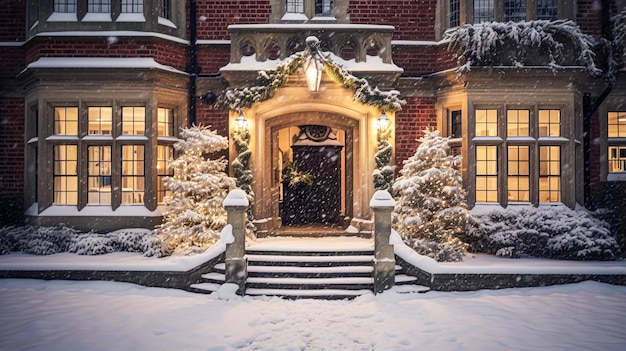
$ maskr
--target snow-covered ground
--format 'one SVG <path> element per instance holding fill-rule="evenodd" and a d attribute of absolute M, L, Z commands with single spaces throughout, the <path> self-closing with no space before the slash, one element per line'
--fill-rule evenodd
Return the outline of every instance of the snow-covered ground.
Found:
<path fill-rule="evenodd" d="M 125 283 L 52 281 L 0 279 L 0 350 L 271 350 L 568 350 L 626 350 L 626 287 L 589 282 L 563 286 L 454 293 L 430 292 L 423 294 L 412 293 L 396 288 L 383 294 L 364 296 L 351 301 L 300 300 L 290 301 L 277 298 L 242 298 L 221 301 L 212 295 L 201 295 L 171 289 L 147 288 Z"/>

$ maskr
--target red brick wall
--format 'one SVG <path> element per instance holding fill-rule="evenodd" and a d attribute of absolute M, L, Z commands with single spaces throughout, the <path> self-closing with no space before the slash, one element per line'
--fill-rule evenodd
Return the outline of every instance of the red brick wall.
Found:
<path fill-rule="evenodd" d="M 602 5 L 607 3 L 607 1 L 597 0 L 578 0 L 577 5 L 576 21 L 583 32 L 596 36 L 600 36 L 602 27 Z"/>
<path fill-rule="evenodd" d="M 349 7 L 350 22 L 356 24 L 367 24 L 390 25 L 395 27 L 393 38 L 399 40 L 435 40 L 434 25 L 435 27 L 435 12 L 437 4 L 437 0 L 423 0 L 419 1 L 411 0 L 382 0 L 378 1 L 366 0 L 351 0 Z"/>
<path fill-rule="evenodd" d="M 219 69 L 224 66 L 230 62 L 230 46 L 226 45 L 212 46 L 206 46 L 200 45 L 198 47 L 197 56 L 198 64 L 201 68 L 202 73 L 218 73 Z"/>
<path fill-rule="evenodd" d="M 0 41 L 14 42 L 19 41 L 25 41 L 26 25 L 26 0 L 5 0 L 0 2 Z"/>
<path fill-rule="evenodd" d="M 116 39 L 102 38 L 48 38 L 36 39 L 31 43 L 26 50 L 26 62 L 29 63 L 34 61 L 41 57 L 153 57 L 159 63 L 173 67 L 180 70 L 185 71 L 188 62 L 187 55 L 187 46 L 183 44 L 178 44 L 158 39 L 145 38 L 125 38 L 121 37 Z"/>
<path fill-rule="evenodd" d="M 269 0 L 229 0 L 217 1 L 199 0 L 197 3 L 197 14 L 198 18 L 197 25 L 197 39 L 201 40 L 205 39 L 222 40 L 230 38 L 227 29 L 228 25 L 235 24 L 259 24 L 268 23 L 271 10 Z"/>
<path fill-rule="evenodd" d="M 393 57 L 394 63 L 404 69 L 404 75 L 420 75 L 432 73 L 452 68 L 457 66 L 456 60 L 453 57 L 453 53 L 447 50 L 447 46 L 431 47 L 401 46 L 395 46 L 393 49 Z"/>
<path fill-rule="evenodd" d="M 201 101 L 197 99 L 196 104 L 196 116 L 197 124 L 201 124 L 211 126 L 211 130 L 217 130 L 218 134 L 228 137 L 228 111 L 222 110 Z"/>
<path fill-rule="evenodd" d="M 407 102 L 403 109 L 395 114 L 395 128 L 396 132 L 395 139 L 395 164 L 401 166 L 403 161 L 414 155 L 418 144 L 418 140 L 423 134 L 423 130 L 428 127 L 436 127 L 436 110 L 435 106 L 436 98 L 430 98 L 410 97 L 405 99 Z"/>
<path fill-rule="evenodd" d="M 0 97 L 0 192 L 5 192 L 9 194 L 22 196 L 24 188 L 24 111 L 25 108 L 24 99 L 20 97 Z"/>
<path fill-rule="evenodd" d="M 12 78 L 16 76 L 24 67 L 24 51 L 22 47 L 6 46 L 2 46 L 0 49 L 0 78 Z"/>

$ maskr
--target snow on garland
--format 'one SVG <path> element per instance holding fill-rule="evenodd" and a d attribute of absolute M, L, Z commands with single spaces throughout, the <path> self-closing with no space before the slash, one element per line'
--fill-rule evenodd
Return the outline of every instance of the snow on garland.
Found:
<path fill-rule="evenodd" d="M 217 102 L 220 107 L 232 110 L 239 110 L 243 108 L 248 108 L 255 103 L 264 101 L 272 98 L 277 88 L 284 85 L 288 77 L 296 73 L 304 64 L 306 60 L 311 54 L 311 49 L 294 54 L 284 62 L 279 64 L 272 70 L 262 70 L 258 72 L 258 76 L 252 86 L 241 89 L 229 89 L 219 96 Z M 351 89 L 354 93 L 354 100 L 369 105 L 376 106 L 385 111 L 399 111 L 406 102 L 401 98 L 398 90 L 382 91 L 376 87 L 372 88 L 366 79 L 354 76 L 341 66 L 336 64 L 327 56 L 320 52 L 317 56 L 321 61 L 327 74 L 334 80 L 346 88 Z"/>
<path fill-rule="evenodd" d="M 558 20 L 554 21 L 536 20 L 537 21 L 500 23 L 496 22 L 469 25 L 446 32 L 444 38 L 450 41 L 448 49 L 457 51 L 457 60 L 460 66 L 456 71 L 461 74 L 469 72 L 472 66 L 486 66 L 509 65 L 520 67 L 527 65 L 545 65 L 555 71 L 563 66 L 575 64 L 585 66 L 591 76 L 598 77 L 603 72 L 595 66 L 593 48 L 595 44 L 592 37 L 582 33 L 579 27 L 571 20 Z M 569 61 L 574 57 L 574 62 Z"/>

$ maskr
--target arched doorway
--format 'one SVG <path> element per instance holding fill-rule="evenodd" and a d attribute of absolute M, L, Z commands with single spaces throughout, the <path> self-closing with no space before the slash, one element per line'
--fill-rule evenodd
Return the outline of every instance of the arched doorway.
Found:
<path fill-rule="evenodd" d="M 297 225 L 304 222 L 318 223 L 330 223 L 346 227 L 352 218 L 362 215 L 361 199 L 355 199 L 354 194 L 364 193 L 361 183 L 355 183 L 355 164 L 366 148 L 360 141 L 364 138 L 359 138 L 366 115 L 360 119 L 333 112 L 311 111 L 303 112 L 299 111 L 282 114 L 265 119 L 259 116 L 259 126 L 263 126 L 262 135 L 256 147 L 263 152 L 256 157 L 255 179 L 261 179 L 256 184 L 256 206 L 255 213 L 257 218 L 272 218 L 266 225 L 270 232 L 284 225 Z M 303 216 L 310 216 L 309 220 L 283 221 L 281 217 L 285 199 L 285 187 L 283 171 L 288 164 L 294 161 L 294 149 L 298 155 L 295 159 L 297 167 L 303 167 L 302 171 L 316 173 L 317 183 L 311 185 L 310 193 L 320 194 L 319 188 L 326 187 L 329 192 L 320 196 L 312 196 L 313 204 L 304 209 Z M 311 127 L 307 136 L 307 126 L 317 126 L 312 129 L 324 130 L 323 140 L 314 141 L 310 139 Z M 325 172 L 337 171 L 329 182 L 319 181 Z M 325 164 L 324 169 L 314 169 L 316 162 Z M 308 166 L 304 166 L 306 158 L 314 158 Z"/>

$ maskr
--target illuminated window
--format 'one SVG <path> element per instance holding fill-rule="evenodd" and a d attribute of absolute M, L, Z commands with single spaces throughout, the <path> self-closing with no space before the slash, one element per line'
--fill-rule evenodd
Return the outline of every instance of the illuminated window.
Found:
<path fill-rule="evenodd" d="M 539 129 L 539 137 L 557 137 L 561 135 L 560 124 L 560 110 L 556 110 L 548 109 L 543 110 L 539 109 L 539 124 L 538 122 Z"/>
<path fill-rule="evenodd" d="M 111 205 L 111 184 L 112 180 L 111 173 L 111 168 L 112 164 L 111 159 L 111 146 L 88 146 L 88 204 L 99 205 Z"/>
<path fill-rule="evenodd" d="M 127 135 L 143 135 L 145 130 L 145 107 L 122 107 L 122 134 Z"/>
<path fill-rule="evenodd" d="M 59 135 L 78 135 L 78 107 L 54 107 L 54 134 Z"/>
<path fill-rule="evenodd" d="M 498 174 L 497 149 L 497 146 L 476 146 L 476 202 L 498 202 L 498 182 L 497 178 Z"/>
<path fill-rule="evenodd" d="M 530 171 L 529 146 L 508 146 L 508 165 L 507 169 L 508 173 L 508 201 L 513 202 L 530 202 Z"/>
<path fill-rule="evenodd" d="M 77 162 L 78 158 L 77 145 L 55 145 L 53 150 L 54 158 L 53 185 L 54 203 L 64 205 L 76 205 L 78 202 L 78 185 Z"/>
<path fill-rule="evenodd" d="M 474 24 L 485 22 L 491 22 L 495 20 L 494 4 L 494 0 L 474 0 Z"/>
<path fill-rule="evenodd" d="M 144 145 L 122 145 L 122 155 L 121 159 L 122 165 L 121 179 L 122 185 L 122 204 L 144 204 L 144 183 L 145 179 L 144 174 Z"/>
<path fill-rule="evenodd" d="M 476 109 L 475 114 L 476 136 L 497 136 L 497 122 L 498 122 L 496 109 Z"/>
<path fill-rule="evenodd" d="M 626 112 L 608 112 L 608 138 L 626 138 Z"/>
<path fill-rule="evenodd" d="M 169 166 L 171 161 L 173 158 L 173 147 L 165 145 L 158 145 L 157 156 L 157 175 L 158 179 L 157 188 L 157 203 L 163 203 L 164 197 L 171 195 L 171 191 L 164 186 L 164 178 L 173 176 L 174 172 Z"/>
<path fill-rule="evenodd" d="M 609 172 L 626 172 L 626 111 L 614 111 L 612 112 L 608 112 L 608 145 L 609 143 L 608 152 L 608 168 Z"/>
<path fill-rule="evenodd" d="M 143 0 L 121 0 L 121 12 L 124 13 L 143 13 Z"/>
<path fill-rule="evenodd" d="M 304 13 L 304 0 L 286 0 L 286 13 Z"/>
<path fill-rule="evenodd" d="M 112 107 L 89 107 L 88 110 L 89 130 L 89 134 L 102 135 L 112 135 Z"/>
<path fill-rule="evenodd" d="M 54 12 L 63 13 L 75 13 L 76 11 L 76 0 L 54 0 Z"/>
<path fill-rule="evenodd" d="M 158 113 L 157 111 L 158 119 L 157 124 L 158 136 L 174 136 L 174 121 L 173 110 L 164 108 L 158 108 Z"/>
<path fill-rule="evenodd" d="M 561 185 L 561 156 L 560 154 L 561 150 L 560 146 L 539 146 L 539 202 L 560 202 Z"/>
<path fill-rule="evenodd" d="M 529 110 L 507 110 L 507 136 L 529 136 L 529 123 L 530 125 L 529 116 Z"/>
<path fill-rule="evenodd" d="M 87 11 L 90 13 L 110 13 L 111 3 L 110 5 L 110 0 L 88 0 L 87 7 L 88 5 Z"/>

